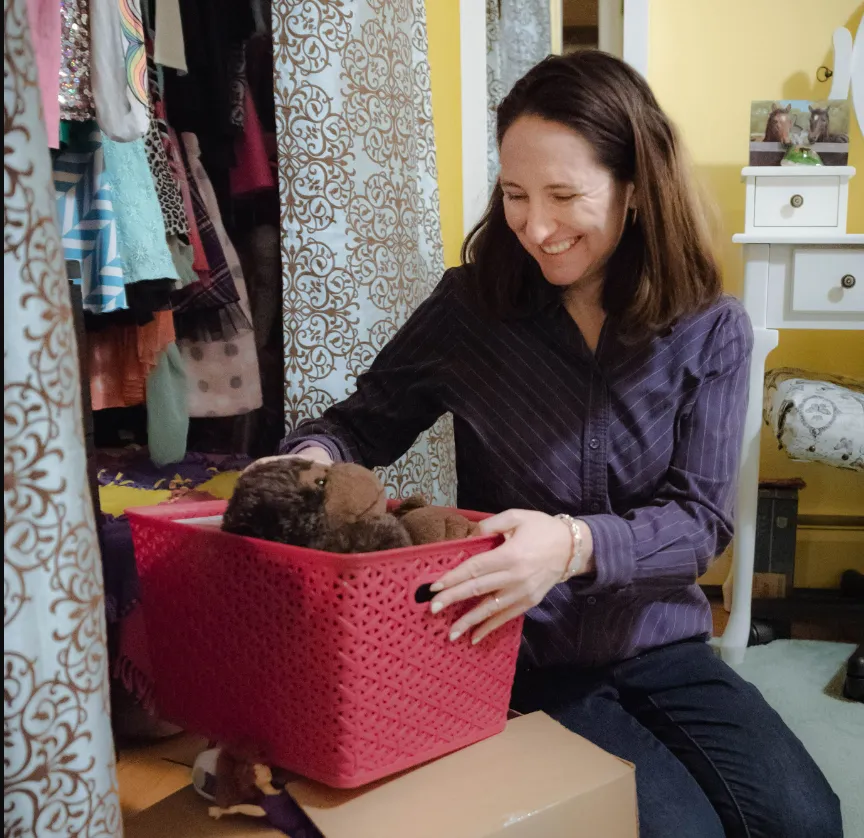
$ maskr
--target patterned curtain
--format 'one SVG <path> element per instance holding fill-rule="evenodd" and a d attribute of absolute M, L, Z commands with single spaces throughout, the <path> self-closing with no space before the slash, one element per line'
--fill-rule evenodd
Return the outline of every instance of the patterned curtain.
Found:
<path fill-rule="evenodd" d="M 273 0 L 273 28 L 282 221 L 283 305 L 286 371 L 285 396 L 288 429 L 344 398 L 387 340 L 434 287 L 444 272 L 424 5 L 423 0 L 356 0 L 348 4 L 325 0 Z M 422 492 L 437 503 L 455 502 L 452 426 L 448 416 L 421 438 L 400 463 L 383 473 L 389 492 L 400 495 Z"/>
<path fill-rule="evenodd" d="M 110 724 L 101 563 L 87 483 L 76 347 L 61 246 L 53 218 L 54 199 L 46 134 L 42 120 L 35 62 L 28 31 L 25 0 L 4 0 L 4 544 L 4 836 L 111 838 L 122 834 Z"/>
<path fill-rule="evenodd" d="M 488 139 L 487 154 L 490 192 L 497 180 L 499 167 L 496 137 L 496 118 L 495 109 L 517 80 L 523 76 L 529 69 L 548 55 L 551 50 L 551 6 L 549 0 L 486 0 L 487 38 L 487 69 Z"/>

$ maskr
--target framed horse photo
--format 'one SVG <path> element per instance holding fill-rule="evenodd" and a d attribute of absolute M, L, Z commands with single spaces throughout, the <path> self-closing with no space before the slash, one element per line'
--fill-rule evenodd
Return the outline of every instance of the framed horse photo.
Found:
<path fill-rule="evenodd" d="M 807 101 L 803 100 L 752 101 L 750 127 L 749 166 L 778 166 L 792 147 L 804 147 L 813 150 L 825 166 L 844 166 L 848 164 L 850 120 L 850 109 L 848 100 Z"/>

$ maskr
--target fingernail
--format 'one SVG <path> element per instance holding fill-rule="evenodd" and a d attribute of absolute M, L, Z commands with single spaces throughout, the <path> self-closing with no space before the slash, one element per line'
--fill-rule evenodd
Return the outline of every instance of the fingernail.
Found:
<path fill-rule="evenodd" d="M 434 593 L 440 592 L 445 588 L 441 582 L 434 582 L 430 587 L 430 591 Z"/>
<path fill-rule="evenodd" d="M 433 602 L 430 609 L 432 614 L 438 614 L 444 607 L 443 603 L 439 602 Z"/>
<path fill-rule="evenodd" d="M 482 636 L 476 636 L 472 638 L 472 645 L 476 645 L 482 640 Z"/>
<path fill-rule="evenodd" d="M 461 636 L 461 632 L 455 630 L 450 633 L 449 638 L 450 642 L 455 642 Z"/>

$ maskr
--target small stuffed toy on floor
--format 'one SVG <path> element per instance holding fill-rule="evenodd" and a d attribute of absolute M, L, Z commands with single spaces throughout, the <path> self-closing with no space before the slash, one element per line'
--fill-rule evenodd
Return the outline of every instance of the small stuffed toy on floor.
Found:
<path fill-rule="evenodd" d="M 241 814 L 252 817 L 265 817 L 267 813 L 260 805 L 264 797 L 280 795 L 284 789 L 274 787 L 272 771 L 268 766 L 235 757 L 228 750 L 219 748 L 201 752 L 193 767 L 193 784 L 198 792 L 213 803 L 208 812 L 212 818 L 218 819 L 224 816 Z"/>
<path fill-rule="evenodd" d="M 325 838 L 286 791 L 285 787 L 291 775 L 278 767 L 271 769 L 264 764 L 242 759 L 220 747 L 213 747 L 199 754 L 192 769 L 192 786 L 199 795 L 209 802 L 208 813 L 214 819 L 235 815 L 242 815 L 266 819 L 269 826 L 294 838 Z"/>
<path fill-rule="evenodd" d="M 222 530 L 236 534 L 335 553 L 364 553 L 473 537 L 479 534 L 478 526 L 455 511 L 426 505 L 422 498 L 413 498 L 402 503 L 395 514 L 388 513 L 384 488 L 373 472 L 359 465 L 342 463 L 330 465 L 296 459 L 275 459 L 252 465 L 239 479 L 223 518 Z"/>

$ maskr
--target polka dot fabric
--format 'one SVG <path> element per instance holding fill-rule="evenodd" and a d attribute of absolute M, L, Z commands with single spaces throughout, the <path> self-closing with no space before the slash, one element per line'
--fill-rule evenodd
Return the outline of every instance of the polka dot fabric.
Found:
<path fill-rule="evenodd" d="M 453 644 L 447 638 L 451 624 L 471 605 L 434 618 L 417 592 L 468 557 L 494 547 L 496 539 L 476 539 L 361 555 L 335 555 L 234 536 L 211 526 L 181 524 L 178 519 L 223 514 L 225 502 L 151 508 L 129 511 L 142 589 L 142 598 L 160 715 L 187 729 L 258 755 L 260 759 L 338 788 L 355 788 L 438 757 L 500 732 L 505 725 L 521 631 L 521 620 L 512 621 L 475 647 L 467 637 Z"/>
<path fill-rule="evenodd" d="M 190 417 L 225 417 L 245 414 L 262 407 L 262 394 L 258 358 L 254 332 L 250 329 L 237 335 L 231 340 L 181 341 L 179 345 L 186 369 L 188 385 L 188 404 Z M 212 185 L 201 163 L 197 138 L 190 134 L 182 134 L 191 162 L 191 170 L 206 205 L 232 275 L 239 299 L 239 305 L 246 318 L 251 322 L 251 313 L 246 284 L 237 253 L 226 232 Z"/>

